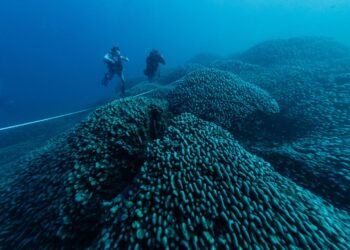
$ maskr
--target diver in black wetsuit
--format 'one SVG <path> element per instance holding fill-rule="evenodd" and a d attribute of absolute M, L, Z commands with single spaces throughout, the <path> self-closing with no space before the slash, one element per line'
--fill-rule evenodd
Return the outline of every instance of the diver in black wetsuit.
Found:
<path fill-rule="evenodd" d="M 144 73 L 148 78 L 149 82 L 152 82 L 158 70 L 159 64 L 165 64 L 165 61 L 163 57 L 157 50 L 153 49 L 148 56 L 146 60 L 146 70 L 145 68 Z"/>
<path fill-rule="evenodd" d="M 124 96 L 125 92 L 125 78 L 123 74 L 123 62 L 128 62 L 130 58 L 121 55 L 120 50 L 118 47 L 113 47 L 104 57 L 104 61 L 107 65 L 108 69 L 108 71 L 105 75 L 102 81 L 102 85 L 107 86 L 110 80 L 112 80 L 113 76 L 116 74 L 118 75 L 121 81 L 122 86 L 121 87 L 121 95 Z"/>

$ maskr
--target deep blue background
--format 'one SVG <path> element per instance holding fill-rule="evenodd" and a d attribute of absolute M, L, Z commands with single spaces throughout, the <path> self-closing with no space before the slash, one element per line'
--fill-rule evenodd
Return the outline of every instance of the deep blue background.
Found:
<path fill-rule="evenodd" d="M 330 36 L 349 45 L 350 8 L 346 1 L 314 1 L 310 1 L 214 0 L 102 0 L 98 1 L 86 0 L 33 0 L 29 1 L 3 0 L 0 3 L 0 127 L 17 123 L 78 110 L 105 98 L 112 96 L 117 83 L 116 79 L 108 88 L 101 87 L 100 82 L 105 70 L 102 58 L 112 45 L 119 45 L 125 55 L 129 56 L 131 60 L 126 66 L 126 77 L 142 75 L 145 57 L 150 48 L 158 48 L 165 56 L 170 67 L 181 63 L 198 52 L 215 52 L 222 55 L 242 50 L 265 39 L 284 38 L 293 36 L 314 35 Z"/>

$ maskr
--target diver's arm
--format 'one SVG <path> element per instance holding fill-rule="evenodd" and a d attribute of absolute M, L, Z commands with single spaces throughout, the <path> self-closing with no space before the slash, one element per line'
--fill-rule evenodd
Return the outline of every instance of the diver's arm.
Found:
<path fill-rule="evenodd" d="M 159 62 L 164 65 L 166 64 L 164 57 L 161 55 L 159 57 Z"/>
<path fill-rule="evenodd" d="M 113 63 L 111 64 L 115 63 L 115 61 L 111 56 L 110 54 L 106 54 L 104 57 L 104 61 L 108 63 Z"/>
<path fill-rule="evenodd" d="M 130 61 L 128 57 L 124 56 L 121 56 L 121 60 L 126 61 L 124 62 L 129 62 Z"/>

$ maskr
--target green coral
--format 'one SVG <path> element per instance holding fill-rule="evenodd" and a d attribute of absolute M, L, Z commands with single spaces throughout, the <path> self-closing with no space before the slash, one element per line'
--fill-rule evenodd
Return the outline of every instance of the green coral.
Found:
<path fill-rule="evenodd" d="M 260 155 L 274 166 L 277 171 L 304 187 L 340 208 L 350 210 L 350 201 L 348 198 L 350 191 L 350 128 L 339 128 L 339 132 L 332 131 L 332 136 L 316 136 L 301 138 L 292 142 L 279 145 L 271 146 L 256 145 L 251 148 L 256 154 Z"/>
<path fill-rule="evenodd" d="M 349 205 L 346 200 L 349 189 L 349 137 L 349 59 L 337 53 L 344 50 L 335 44 L 319 41 L 298 39 L 285 42 L 265 43 L 252 54 L 253 49 L 244 54 L 262 61 L 260 66 L 234 60 L 199 56 L 184 66 L 162 74 L 157 83 L 135 85 L 140 79 L 134 79 L 128 94 L 139 94 L 156 86 L 157 90 L 148 95 L 159 99 L 139 98 L 127 98 L 113 102 L 96 110 L 83 122 L 73 130 L 57 139 L 28 158 L 17 163 L 8 174 L 1 175 L 0 192 L 0 248 L 9 249 L 103 249 L 283 249 L 349 249 L 348 239 L 350 220 L 348 212 L 336 209 L 332 205 Z M 273 166 L 242 148 L 235 139 L 239 139 L 250 151 L 265 156 Z M 289 180 L 284 175 L 326 199 L 330 204 Z M 168 115 L 179 114 L 167 129 Z M 307 60 L 317 49 L 321 54 Z M 279 58 L 268 51 L 279 52 Z M 235 137 L 219 126 L 229 129 Z M 311 46 L 315 51 L 304 51 Z M 334 59 L 326 59 L 333 53 Z"/>
<path fill-rule="evenodd" d="M 69 146 L 66 142 L 66 135 L 63 135 L 51 141 L 47 146 L 41 148 L 32 153 L 28 157 L 17 162 L 11 178 L 4 183 L 0 183 L 0 248 L 7 249 L 38 249 L 38 246 L 50 246 L 52 249 L 55 244 L 62 240 L 56 235 L 57 229 L 57 225 L 67 222 L 59 213 L 61 204 L 64 204 L 65 188 L 63 184 L 72 163 L 67 159 L 71 151 Z M 62 246 L 65 243 L 61 242 Z"/>
<path fill-rule="evenodd" d="M 60 234 L 63 238 L 67 236 L 72 237 L 85 231 L 91 231 L 90 225 L 94 220 L 97 224 L 102 213 L 101 208 L 102 202 L 107 201 L 121 192 L 138 172 L 144 158 L 144 152 L 147 144 L 159 136 L 164 129 L 167 105 L 165 101 L 143 98 L 126 98 L 126 99 L 114 101 L 92 113 L 87 120 L 81 123 L 76 129 L 76 133 L 72 137 L 68 138 L 69 143 L 73 149 L 73 159 L 75 166 L 69 173 L 65 184 L 67 192 L 67 202 L 62 207 L 63 213 L 71 216 L 72 225 L 64 225 L 60 230 Z"/>
<path fill-rule="evenodd" d="M 224 71 L 213 69 L 203 69 L 189 73 L 184 78 L 174 90 L 170 92 L 167 98 L 170 104 L 170 108 L 174 113 L 179 114 L 183 112 L 189 112 L 207 121 L 212 121 L 221 126 L 232 131 L 236 131 L 240 129 L 248 117 L 258 112 L 266 114 L 273 114 L 279 112 L 279 107 L 276 101 L 266 92 L 255 85 L 249 83 L 242 80 L 234 74 Z"/>
<path fill-rule="evenodd" d="M 328 205 L 309 192 L 299 187 L 292 182 L 276 173 L 268 163 L 244 150 L 228 132 L 213 124 L 199 119 L 189 114 L 184 114 L 174 119 L 162 138 L 155 141 L 148 149 L 148 159 L 141 168 L 141 172 L 134 181 L 133 188 L 118 196 L 109 205 L 111 212 L 107 220 L 107 224 L 94 248 L 105 248 L 121 249 L 125 248 L 140 249 L 250 249 L 298 248 L 307 249 L 348 249 L 347 238 L 350 232 L 349 224 L 350 217 Z"/>
<path fill-rule="evenodd" d="M 263 65 L 290 64 L 299 64 L 300 61 L 311 62 L 326 60 L 333 58 L 339 58 L 350 57 L 350 49 L 346 46 L 337 42 L 333 39 L 322 37 L 294 37 L 296 38 L 270 40 L 260 43 L 241 54 L 238 58 L 243 61 L 255 64 Z"/>
<path fill-rule="evenodd" d="M 59 246 L 63 248 L 80 248 L 91 242 L 101 229 L 100 222 L 104 213 L 102 209 L 102 203 L 112 198 L 127 187 L 143 162 L 145 149 L 149 142 L 160 136 L 166 125 L 165 120 L 167 105 L 166 101 L 143 98 L 128 98 L 112 102 L 92 112 L 88 118 L 71 131 L 40 150 L 31 157 L 18 163 L 17 169 L 11 181 L 7 181 L 6 185 L 0 185 L 1 190 L 0 209 L 0 239 L 1 245 L 8 249 L 38 249 L 42 247 L 53 249 Z"/>

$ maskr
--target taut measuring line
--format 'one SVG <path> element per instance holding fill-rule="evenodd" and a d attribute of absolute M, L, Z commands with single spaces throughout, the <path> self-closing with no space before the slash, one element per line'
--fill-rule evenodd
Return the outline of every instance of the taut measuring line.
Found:
<path fill-rule="evenodd" d="M 56 119 L 64 117 L 73 115 L 87 111 L 93 108 L 88 108 L 90 109 L 86 109 L 75 112 L 70 113 L 57 116 L 47 118 L 39 120 L 29 122 L 15 125 L 2 128 L 0 128 L 0 131 L 2 131 L 17 128 L 34 124 L 39 123 L 40 123 Z"/>
<path fill-rule="evenodd" d="M 2 128 L 0 128 L 0 131 L 3 131 L 12 129 L 26 126 L 44 122 L 60 118 L 70 116 L 88 111 L 93 109 L 96 108 L 95 106 L 94 108 L 90 108 L 74 112 L 56 116 L 38 120 L 24 123 L 10 126 Z M 136 97 L 144 95 L 154 91 L 156 88 L 153 89 L 134 96 L 129 96 L 132 97 Z"/>

